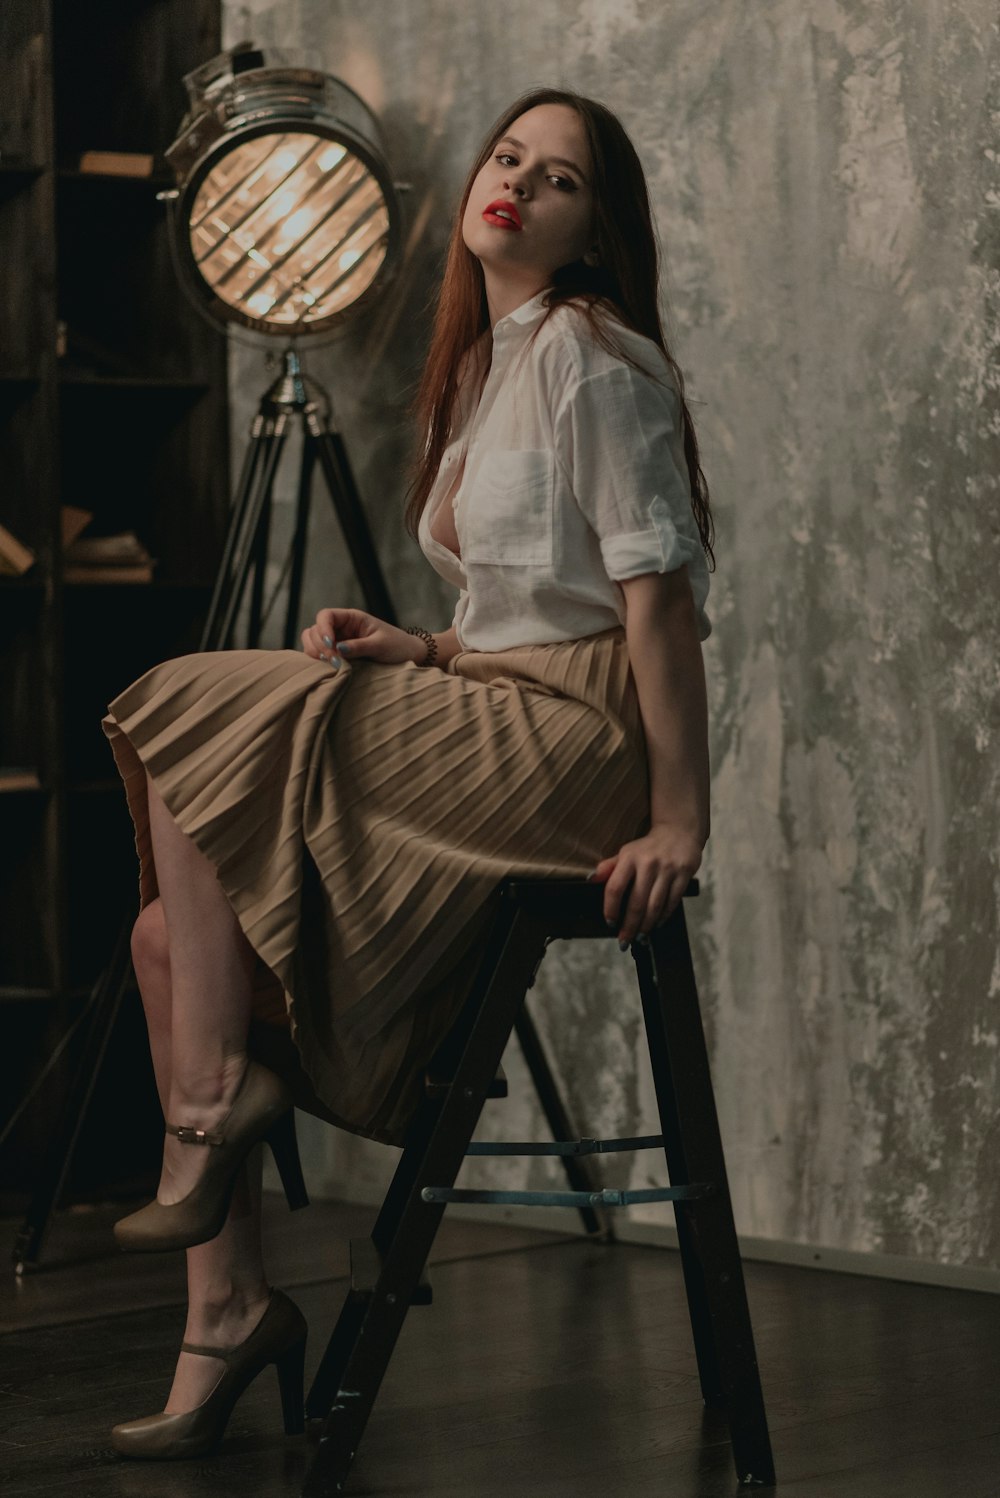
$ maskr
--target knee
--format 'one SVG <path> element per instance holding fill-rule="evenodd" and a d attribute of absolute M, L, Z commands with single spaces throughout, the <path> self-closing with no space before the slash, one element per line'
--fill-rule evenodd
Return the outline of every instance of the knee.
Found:
<path fill-rule="evenodd" d="M 166 928 L 161 900 L 157 898 L 143 908 L 134 924 L 131 940 L 132 961 L 146 1007 L 161 994 L 169 995 L 170 964 Z"/>

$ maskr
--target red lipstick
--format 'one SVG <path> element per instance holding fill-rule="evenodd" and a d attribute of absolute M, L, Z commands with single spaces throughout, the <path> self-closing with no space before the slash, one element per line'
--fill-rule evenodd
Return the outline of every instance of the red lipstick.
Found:
<path fill-rule="evenodd" d="M 512 230 L 521 230 L 523 226 L 518 210 L 514 203 L 508 200 L 496 200 L 484 210 L 482 217 L 495 226 Z M 510 215 L 505 218 L 502 214 Z"/>

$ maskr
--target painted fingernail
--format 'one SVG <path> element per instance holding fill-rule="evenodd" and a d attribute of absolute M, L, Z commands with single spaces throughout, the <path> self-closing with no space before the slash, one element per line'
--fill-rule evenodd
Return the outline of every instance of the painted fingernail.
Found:
<path fill-rule="evenodd" d="M 321 637 L 324 644 L 331 648 L 333 647 L 333 640 L 328 636 L 324 635 Z"/>
<path fill-rule="evenodd" d="M 629 944 L 627 940 L 622 940 L 620 939 L 618 943 L 619 949 L 621 952 L 625 952 L 628 948 Z"/>
<path fill-rule="evenodd" d="M 340 644 L 336 647 L 338 652 L 344 655 L 349 655 L 351 648 L 348 644 Z"/>
<path fill-rule="evenodd" d="M 647 933 L 640 933 L 635 939 L 638 944 L 645 946 L 649 946 L 649 938 Z"/>
<path fill-rule="evenodd" d="M 342 662 L 335 657 L 331 657 L 329 663 L 334 671 L 339 671 L 341 668 Z"/>

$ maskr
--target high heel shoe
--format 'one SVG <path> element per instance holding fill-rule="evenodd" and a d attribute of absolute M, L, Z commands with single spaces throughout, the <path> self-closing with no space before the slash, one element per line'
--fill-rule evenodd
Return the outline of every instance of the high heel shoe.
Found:
<path fill-rule="evenodd" d="M 235 1347 L 215 1347 L 184 1342 L 180 1350 L 221 1359 L 227 1365 L 216 1387 L 193 1411 L 176 1414 L 161 1413 L 118 1424 L 110 1431 L 113 1449 L 130 1458 L 165 1460 L 203 1456 L 220 1442 L 234 1405 L 247 1387 L 268 1364 L 276 1365 L 286 1435 L 302 1434 L 304 1426 L 303 1371 L 308 1326 L 298 1307 L 280 1290 L 275 1288 L 261 1320 L 244 1342 Z"/>
<path fill-rule="evenodd" d="M 186 1143 L 212 1147 L 206 1167 L 196 1184 L 181 1201 L 169 1205 L 154 1201 L 114 1224 L 115 1239 L 123 1250 L 145 1252 L 187 1248 L 213 1239 L 221 1230 L 227 1217 L 238 1171 L 252 1148 L 263 1138 L 270 1145 L 291 1211 L 309 1205 L 297 1149 L 291 1093 L 282 1079 L 250 1058 L 229 1113 L 215 1132 L 166 1124 L 166 1132 Z"/>

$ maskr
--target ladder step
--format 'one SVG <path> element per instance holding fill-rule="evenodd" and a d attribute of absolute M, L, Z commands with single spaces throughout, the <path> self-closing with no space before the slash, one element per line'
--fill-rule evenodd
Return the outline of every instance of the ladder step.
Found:
<path fill-rule="evenodd" d="M 593 1154 L 659 1148 L 664 1146 L 663 1135 L 625 1138 L 599 1139 L 587 1138 L 567 1141 L 541 1142 L 526 1141 L 472 1142 L 464 1152 L 468 1155 L 544 1155 L 577 1156 Z"/>
<path fill-rule="evenodd" d="M 349 1239 L 351 1292 L 356 1297 L 371 1297 L 382 1272 L 382 1258 L 370 1237 Z M 433 1298 L 433 1293 L 425 1268 L 410 1298 L 410 1305 L 431 1305 Z"/>
<path fill-rule="evenodd" d="M 432 1076 L 427 1070 L 424 1083 L 425 1093 L 430 1096 L 445 1096 L 452 1083 L 452 1078 Z M 502 1066 L 498 1066 L 494 1079 L 489 1085 L 486 1094 L 486 1098 L 504 1098 L 508 1096 L 508 1082 Z"/>
<path fill-rule="evenodd" d="M 500 1191 L 437 1187 L 422 1188 L 421 1199 L 429 1203 L 458 1202 L 485 1204 L 570 1207 L 593 1206 L 617 1207 L 638 1203 L 700 1199 L 714 1195 L 715 1187 L 710 1183 L 695 1183 L 683 1186 L 632 1190 L 607 1189 L 594 1191 Z"/>

